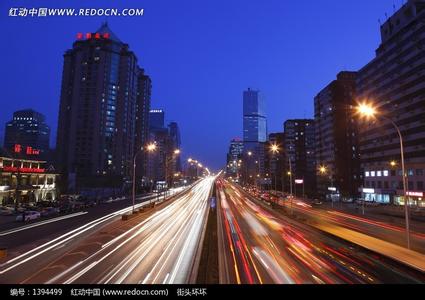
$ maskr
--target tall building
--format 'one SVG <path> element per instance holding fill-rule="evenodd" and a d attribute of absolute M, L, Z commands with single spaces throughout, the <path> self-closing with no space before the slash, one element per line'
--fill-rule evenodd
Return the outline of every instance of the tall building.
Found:
<path fill-rule="evenodd" d="M 157 128 L 164 128 L 165 124 L 165 112 L 161 109 L 151 109 L 149 112 L 149 124 L 150 128 L 154 129 Z"/>
<path fill-rule="evenodd" d="M 171 122 L 166 128 L 165 123 L 165 112 L 161 109 L 151 109 L 149 114 L 150 118 L 150 142 L 155 143 L 156 145 L 156 150 L 152 153 L 148 153 L 149 156 L 147 174 L 148 179 L 153 181 L 154 184 L 166 185 L 165 184 L 171 185 L 173 181 L 173 177 L 176 172 L 177 163 L 180 156 L 173 151 L 177 150 L 180 146 L 180 134 L 177 122 Z"/>
<path fill-rule="evenodd" d="M 365 66 L 359 70 L 357 80 L 357 97 L 359 102 L 366 102 L 373 103 L 379 112 L 376 121 L 366 121 L 361 125 L 360 140 L 361 164 L 364 177 L 363 197 L 367 200 L 388 203 L 404 204 L 402 182 L 400 158 L 400 144 L 396 130 L 389 121 L 381 116 L 385 115 L 393 121 L 399 127 L 404 140 L 404 150 L 407 173 L 408 191 L 413 204 L 425 206 L 424 194 L 425 170 L 425 63 L 425 0 L 410 0 L 381 25 L 381 43 L 376 51 L 376 57 Z"/>
<path fill-rule="evenodd" d="M 349 72 L 345 71 L 339 73 L 336 80 L 333 81 L 321 91 L 317 95 L 314 100 L 315 114 L 315 131 L 316 139 L 315 143 L 316 149 L 316 165 L 317 191 L 320 196 L 329 198 L 331 197 L 338 201 L 341 197 L 348 198 L 358 196 L 358 190 L 361 184 L 360 169 L 360 160 L 358 142 L 358 123 L 350 108 L 356 105 L 355 101 L 356 72 Z"/>
<path fill-rule="evenodd" d="M 266 142 L 267 138 L 267 123 L 265 113 L 264 100 L 261 95 L 259 91 L 251 90 L 249 87 L 248 90 L 243 92 L 243 139 L 244 143 L 251 143 Z"/>
<path fill-rule="evenodd" d="M 265 106 L 264 99 L 259 91 L 248 88 L 249 89 L 243 92 L 243 131 L 244 155 L 246 164 L 244 169 L 248 177 L 252 175 L 257 184 L 263 181 L 265 166 L 264 146 L 267 140 L 267 120 L 265 114 Z M 248 153 L 252 153 L 252 155 L 247 156 Z"/>
<path fill-rule="evenodd" d="M 135 146 L 134 153 L 147 146 L 149 139 L 149 115 L 151 102 L 152 84 L 150 77 L 144 73 L 143 68 L 138 77 L 138 88 L 136 106 L 135 136 Z M 136 165 L 136 174 L 137 189 L 140 191 L 143 187 L 148 190 L 150 188 L 150 184 L 146 175 L 147 171 L 147 161 L 148 157 L 145 151 L 143 151 L 137 156 Z"/>
<path fill-rule="evenodd" d="M 292 169 L 292 184 L 294 188 L 293 192 L 299 196 L 303 196 L 303 190 L 306 196 L 315 196 L 316 184 L 315 144 L 315 135 L 314 120 L 310 119 L 294 119 L 292 120 L 288 120 L 284 123 L 285 145 L 287 158 L 285 162 L 285 169 L 287 170 Z M 304 184 L 297 184 L 302 181 Z M 289 160 L 291 164 L 289 167 Z"/>
<path fill-rule="evenodd" d="M 226 175 L 230 177 L 237 178 L 240 174 L 240 170 L 244 168 L 245 167 L 245 163 L 244 162 L 240 163 L 239 161 L 242 160 L 243 150 L 244 148 L 242 140 L 238 138 L 235 138 L 231 140 L 229 148 L 227 155 L 227 160 Z"/>
<path fill-rule="evenodd" d="M 285 137 L 283 132 L 276 133 L 270 133 L 269 135 L 268 142 L 266 148 L 266 155 L 267 167 L 266 176 L 268 173 L 271 180 L 271 189 L 279 191 L 286 190 L 284 189 L 285 179 L 285 147 Z M 273 151 L 273 147 L 276 147 L 277 151 Z"/>
<path fill-rule="evenodd" d="M 6 123 L 4 143 L 4 148 L 12 152 L 18 152 L 29 157 L 31 156 L 46 157 L 46 155 L 49 151 L 50 131 L 49 127 L 45 122 L 45 118 L 42 114 L 31 109 L 25 109 L 13 113 L 13 119 Z"/>
<path fill-rule="evenodd" d="M 146 98 L 142 95 L 144 87 L 139 85 L 146 79 L 143 70 L 138 66 L 136 57 L 127 44 L 121 41 L 110 29 L 106 22 L 94 33 L 86 34 L 84 40 L 80 37 L 73 43 L 73 48 L 65 52 L 62 79 L 62 84 L 58 124 L 57 143 L 58 159 L 60 163 L 62 173 L 68 180 L 68 189 L 103 187 L 128 188 L 131 182 L 133 158 L 137 132 L 136 125 L 146 124 L 144 120 L 136 120 L 136 115 L 143 118 Z"/>
<path fill-rule="evenodd" d="M 169 122 L 168 126 L 172 149 L 177 150 L 181 150 L 181 139 L 180 130 L 177 122 Z M 181 156 L 176 154 L 172 161 L 171 166 L 170 174 L 175 174 L 182 171 Z"/>

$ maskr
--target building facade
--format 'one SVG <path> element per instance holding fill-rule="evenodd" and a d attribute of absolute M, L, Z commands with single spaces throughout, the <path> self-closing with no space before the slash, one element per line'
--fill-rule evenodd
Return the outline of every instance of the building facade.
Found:
<path fill-rule="evenodd" d="M 258 185 L 260 185 L 265 175 L 265 154 L 264 150 L 267 139 L 267 121 L 265 113 L 265 105 L 264 98 L 260 92 L 261 91 L 249 89 L 243 92 L 243 127 L 244 163 L 245 161 L 244 171 L 249 178 Z M 251 152 L 251 156 L 247 154 Z"/>
<path fill-rule="evenodd" d="M 15 147 L 20 147 L 22 151 L 29 155 L 33 154 L 33 153 L 41 157 L 45 158 L 49 152 L 50 132 L 50 127 L 46 124 L 44 115 L 31 109 L 27 109 L 14 112 L 12 121 L 6 122 L 4 144 L 4 148 L 9 151 L 16 152 Z"/>
<path fill-rule="evenodd" d="M 8 151 L 0 150 L 0 205 L 13 205 L 17 206 L 24 205 L 41 201 L 56 201 L 59 197 L 59 191 L 57 183 L 58 179 L 58 175 L 54 168 L 45 161 L 36 158 L 28 159 L 19 154 L 10 155 Z"/>
<path fill-rule="evenodd" d="M 378 111 L 376 120 L 365 120 L 360 127 L 360 143 L 361 165 L 364 177 L 363 196 L 366 200 L 387 203 L 404 204 L 400 158 L 400 145 L 397 132 L 394 127 L 386 117 L 392 120 L 399 128 L 404 140 L 404 150 L 407 173 L 408 189 L 412 203 L 421 206 L 425 206 L 423 195 L 425 178 L 425 79 L 425 0 L 410 0 L 381 25 L 381 43 L 376 51 L 376 57 L 365 66 L 359 70 L 357 80 L 357 98 L 359 102 L 365 102 L 373 104 Z"/>
<path fill-rule="evenodd" d="M 266 160 L 267 170 L 266 175 L 269 174 L 271 182 L 271 189 L 278 191 L 285 191 L 284 187 L 285 183 L 285 157 L 286 159 L 285 150 L 285 136 L 283 132 L 276 133 L 270 133 L 269 135 L 266 154 L 267 159 Z M 273 151 L 273 147 L 277 147 L 277 151 Z"/>
<path fill-rule="evenodd" d="M 146 153 L 149 157 L 148 162 L 147 174 L 148 180 L 153 182 L 154 185 L 164 187 L 173 185 L 178 176 L 174 176 L 177 174 L 180 162 L 180 145 L 181 147 L 180 131 L 177 122 L 172 122 L 167 126 L 165 126 L 165 112 L 161 109 L 152 109 L 149 114 L 150 118 L 150 143 L 155 143 L 156 147 L 155 151 L 151 153 Z"/>
<path fill-rule="evenodd" d="M 291 119 L 293 120 L 288 120 L 284 123 L 285 147 L 287 158 L 285 161 L 285 170 L 291 170 L 292 176 L 292 190 L 295 195 L 300 196 L 314 196 L 316 193 L 316 175 L 315 140 L 315 135 L 314 120 L 310 119 Z"/>
<path fill-rule="evenodd" d="M 317 189 L 318 194 L 322 197 L 331 198 L 335 200 L 341 200 L 358 197 L 359 193 L 358 189 L 361 185 L 360 158 L 358 142 L 358 122 L 352 112 L 352 107 L 356 106 L 355 90 L 357 73 L 344 71 L 339 73 L 336 80 L 333 81 L 321 91 L 317 95 L 314 100 L 315 116 L 315 132 L 316 138 L 315 142 Z"/>
<path fill-rule="evenodd" d="M 227 163 L 226 172 L 226 176 L 234 178 L 239 178 L 241 174 L 241 170 L 246 166 L 242 160 L 243 151 L 244 147 L 243 142 L 240 138 L 235 138 L 231 140 L 228 152 L 226 161 Z"/>
<path fill-rule="evenodd" d="M 98 31 L 87 35 L 87 39 L 79 39 L 73 43 L 73 48 L 64 53 L 64 61 L 58 123 L 57 144 L 58 160 L 61 172 L 67 180 L 68 184 L 66 188 L 72 190 L 82 188 L 114 187 L 128 189 L 131 184 L 133 153 L 135 148 L 137 131 L 135 126 L 146 121 L 136 120 L 136 112 L 139 107 L 139 117 L 143 118 L 144 114 L 146 96 L 142 95 L 144 87 L 140 85 L 146 75 L 138 66 L 136 57 L 127 44 L 123 43 L 110 29 L 105 22 Z M 150 84 L 149 79 L 145 85 Z M 143 137 L 142 133 L 139 144 Z"/>
<path fill-rule="evenodd" d="M 243 92 L 243 139 L 244 143 L 251 143 L 266 142 L 267 138 L 267 122 L 265 114 L 264 100 L 259 91 L 249 89 Z"/>
<path fill-rule="evenodd" d="M 135 147 L 134 152 L 135 154 L 142 149 L 145 149 L 149 140 L 149 115 L 151 103 L 152 81 L 148 75 L 144 74 L 144 70 L 143 69 L 138 77 L 138 88 L 136 105 L 135 138 Z M 150 189 L 150 183 L 146 175 L 147 173 L 147 161 L 148 157 L 146 151 L 141 151 L 136 158 L 136 170 L 135 174 L 137 191 L 148 190 Z"/>

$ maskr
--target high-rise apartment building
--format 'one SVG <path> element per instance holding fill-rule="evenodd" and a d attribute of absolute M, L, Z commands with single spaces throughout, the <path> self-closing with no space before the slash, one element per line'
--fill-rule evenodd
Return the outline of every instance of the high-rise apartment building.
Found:
<path fill-rule="evenodd" d="M 79 187 L 100 187 L 104 186 L 120 188 L 126 188 L 125 183 L 131 183 L 133 156 L 136 142 L 141 145 L 147 120 L 144 120 L 148 106 L 150 83 L 142 69 L 138 65 L 137 58 L 128 45 L 121 41 L 110 29 L 105 22 L 96 32 L 78 38 L 74 43 L 72 48 L 64 53 L 64 61 L 58 123 L 57 142 L 58 161 L 63 175 L 68 178 L 69 188 L 74 189 L 74 183 Z"/>
<path fill-rule="evenodd" d="M 315 138 L 314 120 L 310 119 L 294 119 L 292 120 L 288 120 L 284 123 L 285 147 L 287 158 L 285 161 L 285 169 L 292 171 L 292 182 L 294 195 L 302 196 L 304 191 L 304 194 L 308 196 L 316 194 L 316 179 Z"/>
<path fill-rule="evenodd" d="M 360 160 L 358 142 L 358 122 L 352 112 L 352 108 L 356 105 L 355 90 L 357 72 L 348 72 L 344 71 L 339 73 L 336 80 L 333 81 L 317 94 L 314 100 L 315 116 L 315 133 L 316 137 L 315 144 L 316 163 L 317 191 L 320 196 L 340 200 L 343 198 L 354 198 L 359 194 L 358 190 L 361 184 Z"/>
<path fill-rule="evenodd" d="M 227 155 L 227 159 L 226 176 L 232 177 L 234 178 L 238 177 L 239 174 L 240 176 L 240 170 L 244 168 L 245 164 L 242 160 L 242 156 L 244 147 L 243 144 L 242 140 L 238 138 L 235 138 L 231 140 L 229 148 Z"/>
<path fill-rule="evenodd" d="M 403 195 L 399 140 L 396 129 L 386 117 L 393 121 L 399 128 L 404 140 L 404 150 L 407 173 L 408 191 L 414 205 L 425 206 L 423 194 L 425 190 L 425 50 L 425 0 L 410 0 L 384 22 L 381 27 L 381 43 L 376 51 L 376 57 L 358 71 L 356 88 L 358 101 L 373 104 L 378 111 L 376 120 L 366 120 L 361 124 L 360 139 L 361 167 L 364 175 L 363 197 L 367 200 L 388 203 L 404 204 Z"/>

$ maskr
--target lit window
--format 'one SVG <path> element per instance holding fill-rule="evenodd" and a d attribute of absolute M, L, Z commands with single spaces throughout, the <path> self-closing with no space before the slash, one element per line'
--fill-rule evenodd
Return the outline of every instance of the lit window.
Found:
<path fill-rule="evenodd" d="M 376 176 L 375 171 L 371 171 L 370 173 L 371 177 L 375 177 Z"/>
<path fill-rule="evenodd" d="M 377 177 L 381 177 L 382 175 L 382 171 L 377 171 Z"/>
<path fill-rule="evenodd" d="M 368 171 L 365 172 L 365 177 L 369 177 L 370 176 L 370 172 Z"/>
<path fill-rule="evenodd" d="M 386 177 L 390 176 L 389 175 L 389 171 L 388 170 L 384 170 L 383 172 L 383 176 Z"/>

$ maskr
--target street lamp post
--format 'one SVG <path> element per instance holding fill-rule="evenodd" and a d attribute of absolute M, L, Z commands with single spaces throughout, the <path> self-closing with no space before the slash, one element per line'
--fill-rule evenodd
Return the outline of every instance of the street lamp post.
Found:
<path fill-rule="evenodd" d="M 290 201 L 291 214 L 293 214 L 293 198 L 292 181 L 292 166 L 290 156 L 288 156 L 289 166 L 289 171 L 288 173 L 290 181 L 290 193 L 291 203 Z"/>
<path fill-rule="evenodd" d="M 275 194 L 277 191 L 277 178 L 276 173 L 277 169 L 276 154 L 279 153 L 279 146 L 277 144 L 273 144 L 272 146 L 271 144 L 271 150 L 273 154 L 274 168 L 273 167 L 274 179 L 274 186 Z"/>
<path fill-rule="evenodd" d="M 405 166 L 404 153 L 403 138 L 400 130 L 396 123 L 388 117 L 384 115 L 380 116 L 388 121 L 389 121 L 396 130 L 399 138 L 400 147 L 400 151 L 402 171 L 403 193 L 404 197 L 405 215 L 406 234 L 407 244 L 407 248 L 410 249 L 410 231 L 409 208 L 409 199 L 407 199 L 407 190 Z M 376 109 L 370 105 L 364 104 L 360 104 L 357 108 L 357 112 L 361 115 L 367 118 L 372 118 L 376 117 L 377 113 Z"/>
<path fill-rule="evenodd" d="M 134 156 L 133 161 L 133 178 L 132 197 L 132 213 L 134 213 L 135 209 L 135 202 L 136 184 L 136 166 L 137 156 L 144 151 L 144 147 L 143 147 L 137 151 Z M 154 143 L 150 143 L 146 148 L 146 150 L 149 152 L 153 152 L 156 148 L 156 144 Z"/>
<path fill-rule="evenodd" d="M 328 167 L 324 165 L 323 165 L 319 167 L 319 171 L 325 178 L 328 172 Z M 333 199 L 332 194 L 333 194 L 331 189 L 330 194 L 331 202 L 331 206 L 333 209 Z M 329 176 L 331 187 L 333 187 L 333 181 L 332 176 L 330 173 Z M 327 195 L 326 191 L 325 193 L 325 197 Z M 327 186 L 327 183 L 326 184 Z M 325 198 L 326 200 L 326 197 Z"/>

